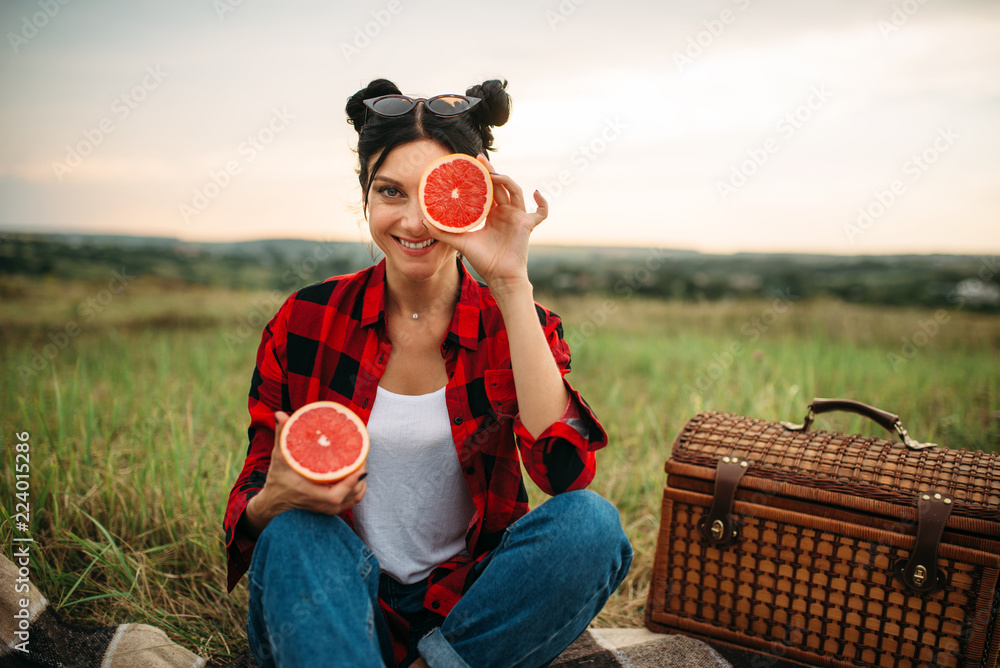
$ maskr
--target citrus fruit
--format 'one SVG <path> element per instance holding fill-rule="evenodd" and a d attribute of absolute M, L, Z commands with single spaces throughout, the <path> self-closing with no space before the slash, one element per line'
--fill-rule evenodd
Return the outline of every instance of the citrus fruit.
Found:
<path fill-rule="evenodd" d="M 333 401 L 318 401 L 303 406 L 294 412 L 286 422 L 281 432 L 279 443 L 283 455 L 288 464 L 301 475 L 315 482 L 335 482 L 348 476 L 359 468 L 365 460 L 369 450 L 369 437 L 365 425 L 357 415 L 347 407 Z"/>
<path fill-rule="evenodd" d="M 493 184 L 489 172 L 483 164 L 469 155 L 456 153 L 437 159 L 423 172 L 418 191 L 420 204 L 425 220 L 439 229 L 448 232 L 467 232 L 477 227 L 485 221 L 493 201 Z"/>

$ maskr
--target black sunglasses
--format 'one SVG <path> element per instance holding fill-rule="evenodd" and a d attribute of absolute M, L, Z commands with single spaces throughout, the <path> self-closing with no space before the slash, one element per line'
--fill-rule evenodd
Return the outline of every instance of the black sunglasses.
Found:
<path fill-rule="evenodd" d="M 397 117 L 409 113 L 418 103 L 423 102 L 428 111 L 438 116 L 456 116 L 467 112 L 480 102 L 480 98 L 454 94 L 445 94 L 427 98 L 413 98 L 403 95 L 386 95 L 363 100 L 364 104 L 376 114 L 385 117 Z"/>

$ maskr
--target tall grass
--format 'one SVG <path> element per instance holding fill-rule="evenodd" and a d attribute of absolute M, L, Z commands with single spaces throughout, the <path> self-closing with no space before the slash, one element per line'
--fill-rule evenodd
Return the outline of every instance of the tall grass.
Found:
<path fill-rule="evenodd" d="M 37 542 L 31 577 L 55 606 L 75 621 L 111 624 L 132 621 L 158 625 L 179 642 L 207 657 L 231 654 L 245 647 L 246 586 L 226 595 L 221 523 L 226 498 L 246 454 L 246 398 L 264 310 L 276 308 L 275 294 L 131 284 L 85 323 L 79 307 L 105 286 L 9 281 L 0 286 L 0 343 L 3 438 L 11 465 L 14 433 L 31 432 L 31 533 Z M 899 413 L 913 437 L 955 447 L 997 450 L 1000 433 L 995 413 L 1000 407 L 1000 318 L 948 311 L 937 329 L 910 352 L 906 346 L 936 315 L 931 311 L 860 308 L 837 303 L 797 303 L 749 302 L 697 304 L 602 298 L 545 299 L 565 320 L 565 333 L 575 348 L 571 380 L 593 406 L 610 434 L 610 446 L 601 452 L 593 488 L 617 505 L 637 553 L 631 574 L 597 621 L 606 625 L 639 625 L 650 576 L 663 482 L 663 465 L 677 430 L 698 410 L 723 410 L 771 419 L 801 419 L 812 396 L 847 396 Z M 12 465 L 0 477 L 0 533 L 9 547 L 14 497 Z M 40 372 L 25 372 L 70 320 L 81 328 Z M 819 427 L 878 434 L 878 428 L 854 416 L 821 416 Z M 543 502 L 543 494 L 531 489 L 532 503 Z"/>
<path fill-rule="evenodd" d="M 613 315 L 589 337 L 585 322 L 601 322 L 601 313 L 610 309 L 604 300 L 582 299 L 555 303 L 566 323 L 567 338 L 577 338 L 570 378 L 595 409 L 609 433 L 610 445 L 599 456 L 598 471 L 592 487 L 616 504 L 637 554 L 630 575 L 598 621 L 611 625 L 639 625 L 650 579 L 662 497 L 663 467 L 674 438 L 688 419 L 701 410 L 719 410 L 775 420 L 801 421 L 812 397 L 841 397 L 859 400 L 897 413 L 913 438 L 950 447 L 1000 451 L 1000 318 L 949 312 L 936 314 L 946 322 L 911 355 L 906 345 L 923 326 L 930 331 L 935 311 L 874 309 L 831 302 L 794 303 L 773 318 L 774 302 L 696 304 L 631 300 L 612 301 Z M 882 429 L 861 417 L 847 414 L 819 415 L 815 428 L 886 436 Z M 542 501 L 540 493 L 532 493 L 533 502 Z"/>

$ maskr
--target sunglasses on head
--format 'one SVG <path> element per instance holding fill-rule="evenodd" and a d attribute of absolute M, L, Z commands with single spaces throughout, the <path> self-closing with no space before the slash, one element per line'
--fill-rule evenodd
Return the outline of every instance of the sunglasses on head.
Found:
<path fill-rule="evenodd" d="M 377 115 L 385 117 L 398 117 L 406 114 L 415 108 L 418 103 L 423 102 L 428 111 L 438 116 L 456 116 L 467 112 L 480 102 L 480 98 L 454 94 L 448 94 L 440 95 L 429 98 L 412 98 L 408 96 L 392 94 L 363 100 L 364 104 Z"/>

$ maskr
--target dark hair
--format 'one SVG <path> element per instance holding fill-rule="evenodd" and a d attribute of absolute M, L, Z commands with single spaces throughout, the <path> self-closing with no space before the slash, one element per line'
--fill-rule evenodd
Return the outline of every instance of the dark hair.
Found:
<path fill-rule="evenodd" d="M 403 116 L 387 118 L 374 114 L 363 104 L 363 100 L 383 95 L 402 94 L 396 85 L 385 79 L 376 79 L 349 98 L 346 107 L 348 120 L 359 133 L 357 150 L 359 161 L 358 175 L 363 194 L 364 211 L 367 212 L 368 194 L 375 175 L 393 148 L 416 140 L 427 139 L 437 141 L 453 153 L 464 153 L 472 156 L 494 150 L 492 127 L 506 124 L 511 110 L 511 99 L 506 91 L 507 81 L 493 79 L 467 89 L 466 95 L 480 98 L 481 102 L 467 113 L 453 117 L 443 117 L 428 113 L 422 103 Z M 370 159 L 376 155 L 378 160 L 369 168 Z"/>

